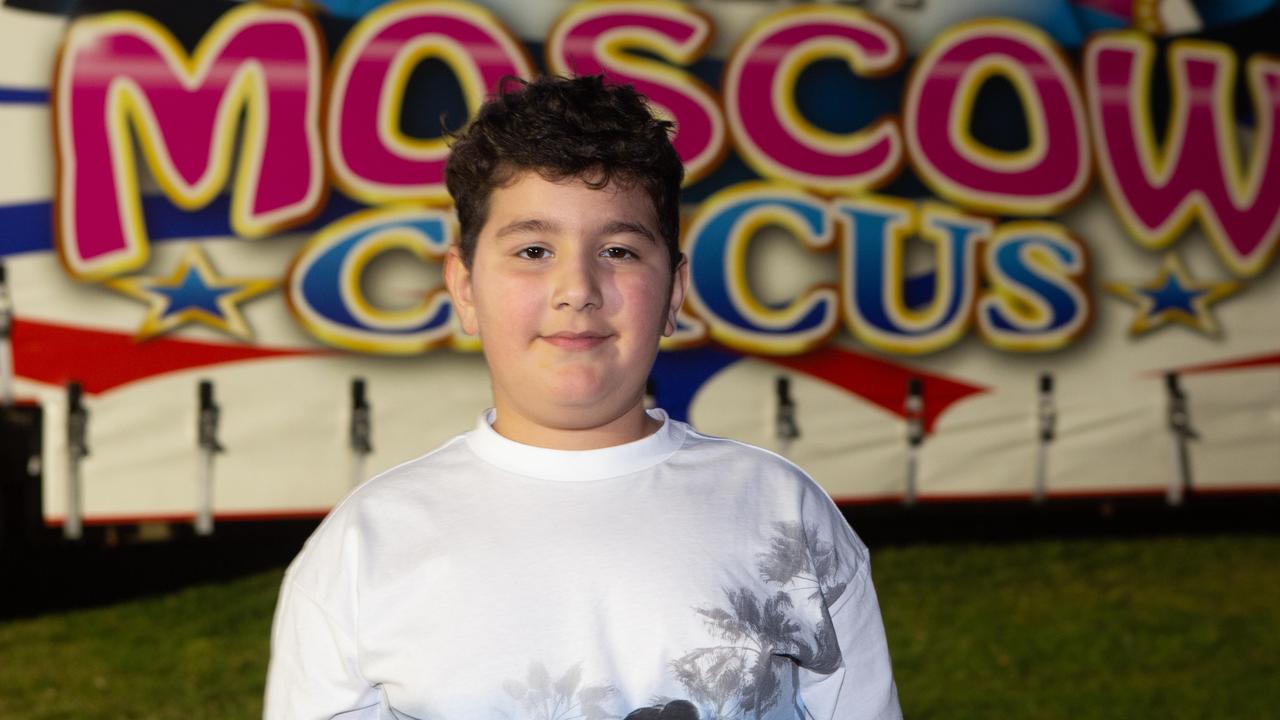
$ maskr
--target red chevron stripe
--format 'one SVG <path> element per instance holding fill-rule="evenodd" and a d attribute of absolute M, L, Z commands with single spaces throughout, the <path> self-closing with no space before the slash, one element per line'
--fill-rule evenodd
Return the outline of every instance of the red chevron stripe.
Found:
<path fill-rule="evenodd" d="M 238 344 L 223 344 L 164 338 L 138 342 L 131 335 L 28 320 L 15 319 L 12 331 L 15 374 L 26 379 L 48 384 L 60 385 L 72 380 L 79 381 L 86 393 L 102 393 L 138 380 L 170 372 L 240 361 L 277 357 L 330 354 L 328 349 L 293 349 L 260 347 Z"/>
<path fill-rule="evenodd" d="M 758 356 L 770 362 L 823 380 L 884 408 L 897 416 L 904 416 L 904 406 L 908 382 L 913 376 L 922 380 L 923 418 L 926 432 L 931 432 L 938 417 L 949 407 L 968 396 L 989 391 L 987 387 L 980 386 L 833 346 L 828 346 L 800 356 Z"/>
<path fill-rule="evenodd" d="M 1264 355 L 1220 361 L 1171 369 L 1181 373 L 1186 374 L 1215 372 L 1258 367 L 1280 365 L 1280 352 L 1267 355 Z M 1163 374 L 1163 370 L 1153 371 L 1147 374 Z"/>

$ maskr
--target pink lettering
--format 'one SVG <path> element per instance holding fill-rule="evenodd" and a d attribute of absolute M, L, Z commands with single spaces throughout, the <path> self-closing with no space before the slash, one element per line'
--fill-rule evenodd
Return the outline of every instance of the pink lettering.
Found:
<path fill-rule="evenodd" d="M 1235 57 L 1226 46 L 1199 41 L 1181 40 L 1170 45 L 1172 104 L 1163 149 L 1156 144 L 1149 108 L 1149 80 L 1156 48 L 1148 38 L 1130 32 L 1103 35 L 1085 47 L 1085 72 L 1090 112 L 1103 183 L 1111 202 L 1135 240 L 1155 250 L 1170 245 L 1192 221 L 1199 218 L 1213 246 L 1228 267 L 1239 276 L 1253 276 L 1265 269 L 1275 252 L 1280 232 L 1280 148 L 1273 134 L 1280 117 L 1280 61 L 1257 56 L 1246 67 L 1258 118 L 1251 166 L 1246 174 L 1240 167 L 1232 104 Z"/>
<path fill-rule="evenodd" d="M 724 123 L 713 91 L 691 75 L 662 63 L 627 54 L 625 49 L 636 48 L 655 53 L 674 63 L 688 65 L 701 55 L 710 37 L 711 23 L 706 17 L 677 2 L 646 2 L 642 3 L 578 4 L 566 12 L 550 35 L 546 48 L 547 64 L 556 74 L 590 75 L 604 73 L 610 82 L 631 84 L 652 101 L 658 111 L 675 122 L 677 131 L 672 143 L 686 166 L 686 185 L 704 176 L 722 159 L 726 142 Z"/>
<path fill-rule="evenodd" d="M 854 9 L 827 5 L 791 8 L 771 15 L 744 37 L 726 65 L 724 85 L 727 119 L 744 159 L 765 177 L 784 179 L 830 192 L 855 192 L 873 189 L 889 182 L 901 167 L 903 157 L 901 133 L 896 118 L 885 117 L 852 134 L 836 135 L 817 128 L 802 117 L 793 100 L 796 79 L 805 66 L 820 58 L 839 57 L 847 61 L 854 72 L 864 76 L 880 76 L 894 71 L 903 61 L 904 51 L 896 32 L 873 16 Z"/>
<path fill-rule="evenodd" d="M 1072 78 L 1070 68 L 1049 37 L 1035 27 L 1008 20 L 980 20 L 960 26 L 941 35 L 919 59 L 906 94 L 905 130 L 912 161 L 924 181 L 940 196 L 969 207 L 999 213 L 1040 215 L 1060 212 L 1084 192 L 1090 174 L 1090 160 L 1082 100 Z M 980 86 L 995 74 L 1009 79 L 1017 90 L 1028 121 L 1029 147 L 1012 152 L 996 150 L 973 139 L 968 126 Z"/>
<path fill-rule="evenodd" d="M 449 64 L 464 92 L 469 113 L 473 114 L 503 76 L 532 77 L 531 65 L 518 41 L 486 10 L 460 2 L 392 3 L 366 16 L 345 39 L 335 59 L 329 111 L 328 150 L 336 184 L 350 195 L 372 205 L 405 200 L 442 202 L 448 199 L 444 184 L 444 166 L 449 151 L 444 138 L 421 139 L 408 137 L 398 128 L 404 91 L 410 72 L 424 58 L 438 58 Z"/>
<path fill-rule="evenodd" d="M 119 274 L 146 263 L 148 242 L 142 217 L 130 127 L 135 128 L 150 167 L 167 196 L 186 210 L 206 206 L 228 183 L 239 111 L 245 111 L 245 128 L 232 198 L 232 227 L 242 236 L 261 237 L 307 220 L 324 202 L 325 187 L 319 125 L 320 84 L 324 59 L 318 34 L 308 17 L 295 11 L 246 4 L 227 13 L 211 29 L 190 59 L 167 30 L 144 15 L 126 12 L 101 14 L 76 21 L 68 31 L 54 87 L 58 177 L 55 205 L 58 247 L 67 268 L 76 277 L 96 279 Z"/>

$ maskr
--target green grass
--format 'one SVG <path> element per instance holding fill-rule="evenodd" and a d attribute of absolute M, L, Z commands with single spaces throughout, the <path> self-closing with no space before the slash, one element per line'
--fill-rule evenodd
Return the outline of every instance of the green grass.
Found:
<path fill-rule="evenodd" d="M 230 720 L 261 717 L 261 697 L 267 658 L 271 618 L 282 570 L 253 576 L 230 583 L 191 588 L 173 594 L 106 607 L 0 623 L 0 717 L 6 720 L 170 720 Z"/>
<path fill-rule="evenodd" d="M 1000 547 L 969 546 L 904 548 L 876 553 L 873 566 L 905 714 L 911 718 L 1162 718 L 1221 718 L 1234 720 L 1280 717 L 1280 537 L 1222 537 L 1027 543 Z"/>
<path fill-rule="evenodd" d="M 904 711 L 908 718 L 1124 718 L 1259 718 L 1280 716 L 1280 547 L 1280 537 L 1215 537 L 1130 540 L 1046 541 L 1004 546 L 944 545 L 881 549 L 874 553 L 874 571 Z M 204 586 L 157 598 L 0 624 L 0 718 L 53 720 L 139 719 L 228 720 L 259 717 L 269 624 L 281 573 L 277 570 L 218 586 Z"/>

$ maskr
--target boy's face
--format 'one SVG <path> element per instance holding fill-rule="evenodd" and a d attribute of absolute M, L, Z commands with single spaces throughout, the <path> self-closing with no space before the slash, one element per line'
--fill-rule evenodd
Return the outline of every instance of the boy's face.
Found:
<path fill-rule="evenodd" d="M 492 191 L 487 219 L 479 234 L 470 270 L 465 267 L 455 246 L 446 259 L 446 282 L 465 331 L 480 334 L 501 423 L 508 413 L 545 430 L 589 430 L 603 427 L 642 407 L 644 386 L 656 355 L 660 337 L 674 332 L 674 315 L 685 295 L 688 279 L 687 263 L 682 259 L 674 275 L 651 201 L 640 186 L 610 184 L 598 191 L 573 178 L 552 182 L 533 172 L 521 172 L 513 182 Z"/>

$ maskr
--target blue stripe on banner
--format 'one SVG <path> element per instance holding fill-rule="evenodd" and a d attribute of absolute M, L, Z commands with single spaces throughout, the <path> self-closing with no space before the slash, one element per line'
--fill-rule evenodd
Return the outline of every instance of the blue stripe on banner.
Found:
<path fill-rule="evenodd" d="M 47 201 L 28 204 L 0 206 L 0 257 L 34 251 L 52 249 L 50 205 Z"/>
<path fill-rule="evenodd" d="M 44 89 L 36 89 L 5 87 L 0 86 L 0 104 L 47 104 L 49 101 L 49 91 Z"/>
<path fill-rule="evenodd" d="M 149 239 L 155 242 L 182 239 L 235 235 L 230 226 L 230 196 L 219 196 L 207 206 L 195 212 L 190 212 L 177 207 L 162 195 L 143 197 L 143 213 Z M 38 251 L 51 251 L 53 247 L 51 202 L 43 201 L 29 204 L 0 206 L 0 257 Z M 341 194 L 332 193 L 328 203 L 318 218 L 304 226 L 286 232 L 313 232 L 333 221 L 365 206 Z"/>

